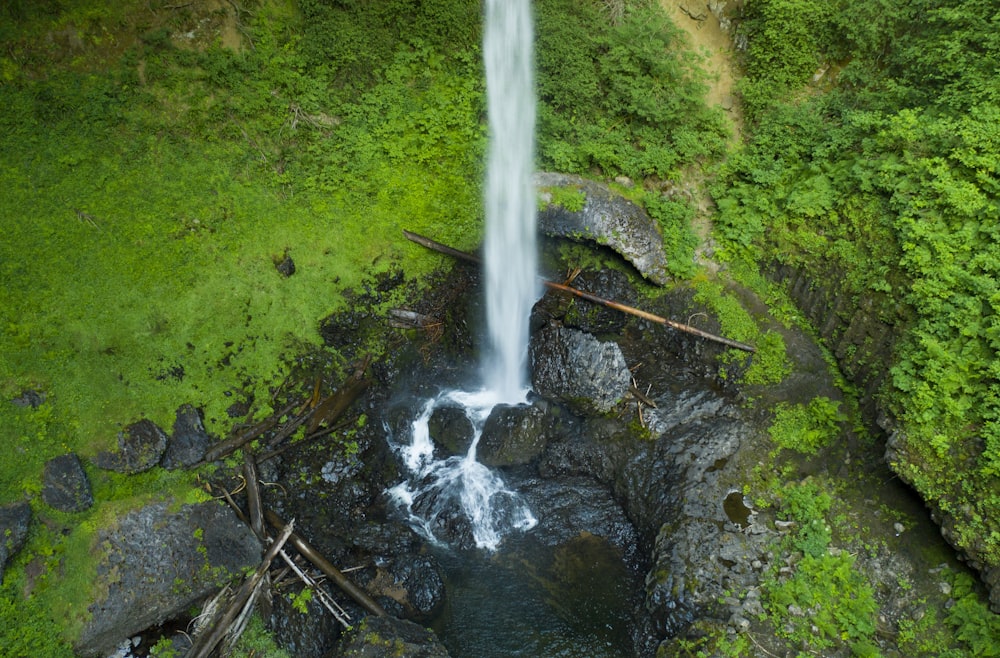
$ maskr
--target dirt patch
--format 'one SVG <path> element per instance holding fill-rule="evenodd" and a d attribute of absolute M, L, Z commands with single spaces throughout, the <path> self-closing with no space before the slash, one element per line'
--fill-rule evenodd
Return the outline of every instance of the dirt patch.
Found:
<path fill-rule="evenodd" d="M 708 3 L 703 0 L 661 0 L 661 4 L 677 27 L 681 28 L 688 36 L 690 48 L 706 57 L 704 66 L 710 75 L 710 88 L 705 101 L 711 106 L 719 106 L 727 112 L 734 125 L 733 141 L 739 141 L 742 127 L 742 116 L 733 92 L 738 73 L 735 62 L 733 43 L 729 33 L 730 23 L 726 10 L 728 3 L 715 1 Z"/>

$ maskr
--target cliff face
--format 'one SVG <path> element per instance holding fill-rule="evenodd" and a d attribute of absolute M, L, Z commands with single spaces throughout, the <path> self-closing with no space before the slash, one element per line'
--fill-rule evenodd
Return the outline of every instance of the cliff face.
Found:
<path fill-rule="evenodd" d="M 860 409 L 867 426 L 879 428 L 886 433 L 886 462 L 902 481 L 914 487 L 910 473 L 919 471 L 924 458 L 899 429 L 885 402 L 884 391 L 894 360 L 895 346 L 905 333 L 910 316 L 905 306 L 882 294 L 858 295 L 848 291 L 844 283 L 844 273 L 831 266 L 820 272 L 807 272 L 801 268 L 774 263 L 766 269 L 769 277 L 785 286 L 796 305 L 815 328 L 824 343 L 835 357 L 845 378 L 858 389 Z M 985 543 L 960 532 L 979 511 L 966 504 L 953 504 L 958 498 L 948 495 L 929 497 L 917 490 L 924 499 L 933 520 L 940 526 L 942 535 L 971 567 L 977 570 L 990 591 L 990 603 L 994 612 L 1000 612 L 1000 566 L 990 562 Z M 960 478 L 956 477 L 955 487 L 960 486 Z"/>

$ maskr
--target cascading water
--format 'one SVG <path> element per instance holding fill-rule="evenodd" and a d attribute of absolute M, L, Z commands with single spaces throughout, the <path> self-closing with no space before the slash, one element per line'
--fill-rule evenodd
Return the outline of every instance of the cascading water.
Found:
<path fill-rule="evenodd" d="M 487 320 L 491 351 L 484 367 L 487 388 L 496 391 L 502 401 L 523 401 L 526 390 L 526 361 L 530 310 L 538 297 L 535 194 L 531 179 L 533 167 L 535 104 L 533 84 L 532 27 L 529 0 L 487 0 L 484 45 L 489 122 L 491 133 L 486 190 L 486 221 L 485 264 L 487 303 Z"/>
<path fill-rule="evenodd" d="M 485 422 L 495 405 L 524 403 L 527 397 L 527 356 L 530 311 L 540 292 L 537 274 L 535 195 L 531 178 L 533 166 L 535 107 L 533 80 L 533 33 L 529 0 L 485 0 L 484 45 L 490 139 L 485 202 L 486 215 L 485 264 L 487 320 L 489 343 L 483 365 L 484 390 L 474 393 L 450 391 L 428 401 L 412 425 L 409 444 L 397 446 L 410 472 L 410 478 L 389 492 L 408 510 L 412 525 L 433 541 L 437 525 L 451 523 L 457 513 L 465 517 L 476 545 L 494 551 L 506 531 L 530 529 L 537 523 L 528 508 L 498 475 L 476 461 L 476 449 Z M 434 446 L 427 424 L 438 405 L 462 405 L 475 431 L 467 455 L 434 460 Z"/>

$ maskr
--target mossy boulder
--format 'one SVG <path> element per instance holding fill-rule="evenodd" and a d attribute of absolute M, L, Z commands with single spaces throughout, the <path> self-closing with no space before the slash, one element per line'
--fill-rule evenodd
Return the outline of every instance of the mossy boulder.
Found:
<path fill-rule="evenodd" d="M 543 206 L 538 215 L 539 229 L 546 235 L 577 240 L 590 240 L 614 250 L 635 267 L 649 281 L 661 285 L 668 283 L 667 261 L 662 235 L 656 223 L 643 208 L 613 191 L 605 185 L 579 176 L 544 172 L 535 175 L 536 186 L 540 189 Z M 565 202 L 566 195 L 559 192 L 568 188 L 576 192 L 569 203 Z M 586 199 L 582 204 L 576 200 L 581 195 Z"/>
<path fill-rule="evenodd" d="M 75 649 L 82 656 L 107 655 L 123 640 L 149 627 L 160 624 L 182 613 L 248 569 L 257 566 L 261 558 L 261 545 L 249 528 L 221 503 L 210 501 L 172 510 L 166 502 L 154 503 L 127 513 L 113 524 L 96 532 L 91 551 L 97 561 L 96 575 L 92 583 L 87 611 L 89 615 L 74 642 Z"/>

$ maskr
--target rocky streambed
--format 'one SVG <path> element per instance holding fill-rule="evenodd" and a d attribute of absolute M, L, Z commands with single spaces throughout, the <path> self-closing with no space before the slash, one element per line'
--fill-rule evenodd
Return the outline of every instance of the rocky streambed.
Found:
<path fill-rule="evenodd" d="M 525 533 L 512 533 L 493 554 L 473 548 L 469 528 L 459 514 L 438 522 L 439 544 L 414 531 L 386 491 L 404 477 L 392 447 L 406 431 L 421 402 L 445 389 L 469 387 L 477 358 L 474 334 L 480 316 L 477 274 L 459 265 L 412 309 L 443 321 L 435 331 L 410 330 L 389 359 L 374 366 L 381 385 L 362 401 L 367 420 L 348 451 L 315 446 L 283 458 L 270 499 L 286 517 L 296 517 L 316 544 L 340 564 L 359 567 L 352 575 L 392 613 L 434 630 L 450 655 L 646 656 L 684 655 L 694 646 L 718 655 L 783 655 L 796 644 L 845 657 L 857 649 L 856 636 L 839 637 L 820 627 L 838 604 L 873 626 L 863 637 L 885 655 L 901 655 L 896 638 L 934 610 L 945 611 L 950 602 L 949 574 L 962 572 L 920 506 L 880 463 L 878 440 L 859 437 L 847 426 L 835 443 L 809 456 L 777 451 L 768 433 L 775 404 L 839 395 L 819 348 L 798 330 L 782 329 L 796 369 L 781 385 L 752 389 L 737 383 L 737 370 L 721 377 L 718 359 L 724 347 L 552 292 L 535 307 L 531 352 L 535 394 L 528 405 L 494 411 L 496 431 L 484 430 L 480 454 L 529 505 L 539 524 Z M 822 539 L 819 550 L 856 574 L 834 585 L 846 590 L 810 607 L 774 594 L 811 585 L 817 558 L 807 541 L 811 532 Z M 614 300 L 639 304 L 640 294 L 620 270 L 581 271 L 573 285 Z M 431 423 L 438 450 L 444 455 L 464 453 L 470 436 L 459 412 L 443 410 Z M 640 302 L 663 316 L 687 318 L 708 311 L 694 302 L 692 291 L 680 288 Z M 316 645 L 307 649 L 275 620 L 282 642 L 292 642 L 299 656 L 337 655 L 336 634 L 323 629 L 296 632 Z M 811 520 L 798 508 L 802 491 L 827 503 Z M 872 607 L 855 611 L 848 600 L 866 596 Z M 301 623 L 318 624 L 322 615 L 292 616 Z M 551 263 L 554 272 L 572 263 Z"/>

